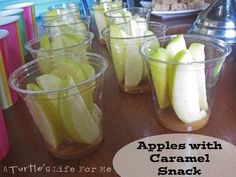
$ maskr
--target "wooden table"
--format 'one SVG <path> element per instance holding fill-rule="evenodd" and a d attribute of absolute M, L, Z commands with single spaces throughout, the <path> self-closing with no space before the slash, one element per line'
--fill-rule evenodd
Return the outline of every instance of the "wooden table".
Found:
<path fill-rule="evenodd" d="M 155 116 L 153 104 L 150 93 L 138 95 L 131 95 L 120 92 L 115 77 L 115 75 L 106 46 L 98 45 L 97 41 L 94 41 L 94 50 L 103 55 L 109 60 L 109 67 L 106 73 L 104 81 L 104 141 L 97 151 L 82 159 L 66 161 L 55 159 L 49 154 L 43 141 L 41 136 L 34 125 L 31 117 L 24 103 L 20 101 L 8 110 L 4 111 L 11 147 L 10 151 L 4 160 L 0 162 L 0 177 L 6 177 L 16 176 L 23 177 L 65 177 L 69 176 L 94 177 L 113 177 L 118 176 L 112 167 L 112 161 L 114 156 L 118 150 L 127 144 L 135 140 L 152 135 L 165 134 L 174 132 L 165 128 L 158 123 Z M 209 123 L 203 128 L 192 133 L 207 135 L 222 139 L 236 145 L 236 57 L 236 47 L 234 46 L 233 53 L 227 58 L 220 81 L 212 114 Z M 13 166 L 24 167 L 30 166 L 29 165 L 45 166 L 58 169 L 67 166 L 75 168 L 76 173 L 56 173 L 52 172 L 46 173 L 36 173 L 32 172 L 22 173 L 18 173 L 18 175 L 13 175 L 11 170 L 7 173 L 3 173 L 4 168 L 16 168 Z M 169 33 L 182 33 L 189 29 L 196 17 L 190 17 L 164 21 L 170 29 Z M 95 173 L 91 173 L 92 167 L 98 168 Z M 104 171 L 104 167 L 106 172 L 100 172 L 100 168 Z M 90 171 L 86 174 L 85 170 Z"/>

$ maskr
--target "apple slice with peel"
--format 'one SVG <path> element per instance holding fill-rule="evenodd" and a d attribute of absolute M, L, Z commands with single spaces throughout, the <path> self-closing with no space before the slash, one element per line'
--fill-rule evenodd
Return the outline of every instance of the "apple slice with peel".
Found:
<path fill-rule="evenodd" d="M 50 54 L 50 52 L 46 52 L 46 51 L 51 49 L 51 46 L 48 36 L 44 34 L 44 35 L 41 36 L 40 41 L 40 48 L 37 50 L 41 51 L 37 53 L 37 58 L 44 58 L 49 56 Z M 38 63 L 41 71 L 44 73 L 46 73 L 50 72 L 50 69 L 48 69 L 52 66 L 44 66 L 40 60 Z"/>
<path fill-rule="evenodd" d="M 143 43 L 147 41 L 152 39 L 156 39 L 157 40 L 156 36 L 154 34 L 151 30 L 147 30 L 145 31 L 144 32 L 144 36 L 149 36 L 151 37 L 146 37 L 143 39 L 141 39 L 141 43 Z M 145 80 L 143 79 L 147 78 L 147 74 L 148 76 L 147 71 L 147 67 L 143 59 L 143 75 L 142 79 Z"/>
<path fill-rule="evenodd" d="M 90 112 L 92 112 L 93 108 L 93 93 L 96 86 L 96 81 L 94 81 L 92 82 L 87 84 L 81 87 L 80 86 L 80 91 L 86 104 L 86 105 Z M 95 71 L 94 67 L 87 63 L 82 63 L 78 65 L 80 66 L 80 67 L 85 76 L 86 80 L 92 78 L 94 75 L 95 77 Z"/>
<path fill-rule="evenodd" d="M 48 21 L 58 16 L 59 15 L 56 9 L 52 9 L 54 10 L 47 11 L 45 14 L 45 21 Z"/>
<path fill-rule="evenodd" d="M 101 131 L 94 120 L 93 116 L 87 108 L 82 96 L 77 88 L 75 88 L 68 91 L 64 92 L 60 94 L 59 105 L 59 107 L 60 117 L 64 127 L 64 129 L 68 137 L 69 137 L 75 141 L 80 143 L 91 144 L 95 142 L 99 137 L 101 133 Z M 74 80 L 71 76 L 67 75 L 62 81 L 62 85 L 61 86 L 62 88 L 71 86 L 75 84 Z"/>
<path fill-rule="evenodd" d="M 63 39 L 59 36 L 52 38 L 51 41 L 51 48 L 52 50 L 57 49 L 62 49 L 60 50 L 64 51 L 64 46 Z"/>
<path fill-rule="evenodd" d="M 124 31 L 117 25 L 115 24 L 111 24 L 109 28 L 110 35 L 111 39 L 110 40 L 110 46 L 113 63 L 118 81 L 119 83 L 123 82 L 124 78 L 125 58 L 126 56 L 126 48 L 125 41 L 121 39 L 113 39 L 116 38 L 121 38 L 126 35 Z"/>
<path fill-rule="evenodd" d="M 50 50 L 51 49 L 50 42 L 48 37 L 49 36 L 44 34 L 41 36 L 40 47 L 41 48 L 42 48 L 46 50 Z"/>
<path fill-rule="evenodd" d="M 141 31 L 140 30 L 138 24 L 135 20 L 131 19 L 129 22 L 130 35 L 134 37 L 140 36 Z"/>
<path fill-rule="evenodd" d="M 59 147 L 63 140 L 64 134 L 61 123 L 60 119 L 59 119 L 57 107 L 48 100 L 48 98 L 42 95 L 34 96 L 34 98 L 33 99 L 31 95 L 27 95 L 24 99 L 29 110 L 35 123 L 43 137 L 45 141 L 49 144 L 55 149 Z M 27 90 L 36 91 L 41 91 L 41 89 L 35 84 L 27 84 Z"/>
<path fill-rule="evenodd" d="M 172 39 L 171 39 L 166 48 L 166 49 L 171 56 L 173 57 L 180 51 L 184 49 L 187 49 L 185 40 L 183 35 L 177 35 L 177 36 Z"/>
<path fill-rule="evenodd" d="M 53 90 L 59 89 L 61 85 L 61 82 L 62 80 L 56 76 L 51 74 L 44 74 L 40 76 L 39 75 L 36 79 L 36 82 L 39 86 L 41 88 L 44 90 L 48 91 Z M 47 96 L 44 97 L 48 98 L 48 102 L 49 100 L 56 108 L 58 104 L 58 94 L 56 93 L 52 94 L 48 94 Z"/>
<path fill-rule="evenodd" d="M 87 67 L 89 66 L 83 66 L 81 67 L 77 62 L 73 60 L 68 59 L 66 60 L 59 60 L 56 62 L 55 63 L 57 69 L 62 73 L 64 73 L 64 75 L 70 75 L 76 83 L 80 83 L 84 81 L 89 78 L 86 76 L 92 76 L 90 75 L 94 74 L 95 70 L 91 68 L 93 66 Z M 91 85 L 87 84 L 89 85 L 84 85 L 84 86 L 79 88 L 82 96 L 87 107 L 91 112 L 92 108 L 93 92 L 93 89 L 90 89 Z"/>
<path fill-rule="evenodd" d="M 204 64 L 200 64 L 200 66 L 196 66 L 198 79 L 199 94 L 200 108 L 206 110 L 208 110 L 207 96 L 206 93 L 206 86 L 205 69 L 205 64 L 203 63 Z M 194 61 L 199 62 L 204 62 L 205 60 L 205 50 L 204 52 L 205 45 L 200 43 L 192 43 L 189 48 L 190 51 L 194 60 Z"/>
<path fill-rule="evenodd" d="M 171 65 L 171 78 L 172 76 L 171 82 L 173 82 L 171 85 L 172 97 L 171 99 L 173 108 L 175 112 L 179 119 L 186 123 L 189 123 L 200 120 L 206 117 L 207 115 L 206 111 L 200 109 L 199 100 L 199 94 L 198 79 L 196 71 L 194 67 L 195 66 L 184 64 L 181 64 L 177 65 Z M 174 62 L 187 63 L 195 62 L 189 50 L 181 50 L 173 59 Z"/>
<path fill-rule="evenodd" d="M 61 84 L 61 79 L 54 75 L 50 74 L 45 74 L 38 76 L 36 79 L 37 84 L 44 90 L 54 90 L 60 88 Z"/>
<path fill-rule="evenodd" d="M 105 12 L 103 7 L 96 7 L 98 8 L 94 8 L 94 15 L 95 21 L 97 28 L 99 36 L 100 37 L 102 36 L 101 33 L 102 30 L 107 27 L 107 21 L 105 16 L 104 15 Z"/>
<path fill-rule="evenodd" d="M 169 96 L 168 87 L 168 65 L 169 64 L 150 61 L 150 64 L 149 62 L 153 82 L 157 97 L 158 102 L 161 109 L 163 109 L 169 106 L 170 106 Z M 149 57 L 153 58 L 157 60 L 165 61 L 167 62 L 171 60 L 171 57 L 167 51 L 163 48 L 158 48 L 157 51 L 150 54 Z"/>
<path fill-rule="evenodd" d="M 143 74 L 144 66 L 143 60 L 139 52 L 139 47 L 138 42 L 134 41 L 129 41 L 126 46 L 126 51 L 125 70 L 125 86 L 128 87 L 134 87 L 138 85 L 141 81 L 143 77 Z"/>

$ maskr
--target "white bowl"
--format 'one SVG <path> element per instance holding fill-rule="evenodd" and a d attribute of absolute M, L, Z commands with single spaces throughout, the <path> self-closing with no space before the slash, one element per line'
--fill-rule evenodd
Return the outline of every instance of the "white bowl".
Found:
<path fill-rule="evenodd" d="M 141 6 L 145 8 L 151 8 L 152 6 L 152 2 L 146 1 L 140 1 Z"/>

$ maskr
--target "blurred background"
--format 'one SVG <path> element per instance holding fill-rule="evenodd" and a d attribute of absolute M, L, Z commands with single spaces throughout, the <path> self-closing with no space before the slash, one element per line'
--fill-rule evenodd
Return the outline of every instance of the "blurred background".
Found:
<path fill-rule="evenodd" d="M 0 10 L 4 8 L 5 6 L 17 3 L 24 2 L 34 2 L 35 4 L 36 17 L 38 17 L 40 13 L 44 12 L 46 11 L 48 6 L 58 4 L 65 2 L 77 2 L 79 3 L 86 2 L 89 7 L 91 5 L 93 0 L 0 0 Z M 140 0 L 123 0 L 125 1 L 129 1 L 127 2 L 129 6 L 140 6 Z M 212 2 L 216 0 L 214 0 L 204 0 L 207 2 Z M 151 0 L 142 0 L 145 1 L 153 1 Z M 82 10 L 80 11 L 85 11 L 85 9 L 80 9 Z M 80 7 L 82 8 L 82 6 Z"/>

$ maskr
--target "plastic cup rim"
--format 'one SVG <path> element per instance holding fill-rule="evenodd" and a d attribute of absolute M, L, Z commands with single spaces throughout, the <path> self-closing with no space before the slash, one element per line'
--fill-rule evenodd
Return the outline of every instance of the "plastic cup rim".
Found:
<path fill-rule="evenodd" d="M 62 53 L 46 57 L 40 58 L 37 59 L 23 65 L 14 71 L 10 76 L 8 81 L 9 85 L 11 88 L 19 93 L 24 94 L 33 95 L 52 94 L 54 94 L 75 88 L 83 85 L 92 82 L 103 75 L 105 72 L 108 66 L 108 63 L 106 58 L 99 54 L 91 52 L 66 52 Z M 88 79 L 84 80 L 84 81 L 79 83 L 75 83 L 74 85 L 68 87 L 52 90 L 33 91 L 19 88 L 14 84 L 16 75 L 25 69 L 28 68 L 36 63 L 40 61 L 44 61 L 49 59 L 50 58 L 64 55 L 66 54 L 72 54 L 70 55 L 76 54 L 80 54 L 81 57 L 85 56 L 89 56 L 95 58 L 95 57 L 100 59 L 98 60 L 103 62 L 103 66 L 100 71 L 93 76 Z"/>
<path fill-rule="evenodd" d="M 6 16 L 4 17 L 0 17 L 0 26 L 2 26 L 10 24 L 15 22 L 18 21 L 20 17 L 18 16 Z"/>
<path fill-rule="evenodd" d="M 7 9 L 0 11 L 0 17 L 4 17 L 12 15 L 16 15 L 22 13 L 23 13 L 24 10 L 20 8 L 18 9 Z"/>
<path fill-rule="evenodd" d="M 153 62 L 166 64 L 173 65 L 200 65 L 210 63 L 214 61 L 219 61 L 226 58 L 231 52 L 232 50 L 231 46 L 226 42 L 220 39 L 199 34 L 184 34 L 183 33 L 184 37 L 189 37 L 194 38 L 192 37 L 198 38 L 202 38 L 208 41 L 208 42 L 212 42 L 216 43 L 221 44 L 221 47 L 219 46 L 216 47 L 221 51 L 223 55 L 219 57 L 217 57 L 213 59 L 203 61 L 187 63 L 175 62 L 159 60 L 157 60 L 146 55 L 143 52 L 144 47 L 154 41 L 156 39 L 152 39 L 142 44 L 142 45 L 140 48 L 140 52 L 142 56 L 143 56 L 145 60 Z M 167 40 L 168 38 L 172 38 L 180 34 L 175 34 L 171 35 L 166 35 L 161 37 L 157 37 L 159 42 Z M 227 49 L 225 53 L 223 48 Z"/>
<path fill-rule="evenodd" d="M 33 6 L 35 4 L 32 2 L 26 2 L 22 3 L 19 3 L 11 5 L 8 6 L 3 9 L 15 9 L 22 8 L 30 6 Z"/>
<path fill-rule="evenodd" d="M 97 5 L 106 4 L 113 4 L 118 2 L 112 1 L 108 2 L 95 2 L 92 7 L 87 8 L 90 10 L 94 10 L 97 8 L 93 8 Z M 121 2 L 121 6 L 115 7 L 114 6 L 114 10 L 119 9 L 121 8 L 119 7 L 123 7 L 124 4 L 128 4 L 126 2 L 122 2 L 121 0 L 120 4 Z M 104 7 L 100 8 L 98 9 L 104 9 L 102 8 Z"/>
<path fill-rule="evenodd" d="M 65 15 L 70 15 L 76 13 L 80 12 L 79 11 L 77 8 L 75 11 L 67 13 L 68 14 L 65 14 L 61 15 L 63 14 L 58 15 L 60 14 L 54 15 L 47 16 L 47 17 L 52 18 L 56 18 L 61 17 Z M 49 10 L 40 14 L 39 17 L 41 18 L 45 18 L 45 14 L 48 12 L 53 11 L 51 10 L 56 10 L 67 9 L 65 8 L 57 8 L 55 9 Z"/>
<path fill-rule="evenodd" d="M 69 4 L 76 4 L 77 8 L 78 6 L 78 2 L 66 2 L 62 3 L 49 6 L 47 9 L 50 11 L 50 10 L 59 9 L 57 8 L 53 8 L 54 6 L 57 7 L 55 6 L 60 6 L 64 4 L 66 5 Z M 58 8 L 62 8 L 64 7 L 60 7 Z"/>
<path fill-rule="evenodd" d="M 82 20 L 85 19 L 89 22 L 91 19 L 91 17 L 86 15 L 80 15 L 80 18 L 84 18 L 83 19 L 79 19 L 76 23 L 72 23 L 57 25 L 49 25 L 47 24 L 51 24 L 49 23 L 57 20 L 62 18 L 61 17 L 55 18 L 45 22 L 41 25 L 44 27 L 58 27 L 72 25 L 83 23 L 85 22 Z M 67 15 L 70 16 L 78 16 L 76 15 Z"/>
<path fill-rule="evenodd" d="M 138 39 L 151 37 L 156 35 L 155 34 L 149 35 L 145 35 L 134 37 L 127 37 L 123 38 L 122 36 L 122 38 L 118 37 L 111 37 L 105 34 L 106 33 L 109 31 L 109 26 L 108 28 L 104 28 L 101 33 L 102 35 L 105 39 L 112 39 L 123 40 L 127 40 Z M 165 32 L 169 29 L 167 29 L 166 25 L 163 24 L 155 21 L 149 21 L 148 24 L 159 25 L 163 28 L 163 30 L 161 34 L 161 35 L 165 35 Z M 130 22 L 126 22 L 126 23 L 117 24 L 120 25 L 125 24 Z M 139 21 L 142 22 L 146 22 L 144 21 Z"/>
<path fill-rule="evenodd" d="M 68 33 L 71 34 L 71 32 L 76 32 L 82 34 L 87 34 L 90 36 L 86 38 L 86 39 L 79 43 L 75 45 L 70 46 L 63 48 L 48 50 L 36 50 L 31 48 L 30 46 L 37 41 L 40 41 L 41 40 L 40 37 L 36 37 L 29 41 L 24 45 L 26 49 L 30 52 L 39 53 L 48 53 L 50 50 L 50 52 L 57 51 L 61 51 L 63 49 L 67 49 L 79 46 L 83 46 L 85 44 L 89 44 L 89 42 L 93 40 L 94 36 L 94 34 L 93 33 L 89 31 L 76 30 L 72 30 L 70 31 L 66 31 L 58 33 L 53 34 L 55 35 L 66 34 Z"/>
<path fill-rule="evenodd" d="M 113 16 L 108 14 L 114 14 L 115 11 L 117 11 L 121 10 L 121 9 L 112 9 L 104 13 L 104 17 L 105 16 L 109 18 L 119 18 L 130 17 L 128 15 L 126 16 L 122 15 L 124 16 L 119 17 Z M 126 8 L 122 8 L 122 9 L 123 10 L 127 10 L 128 11 L 134 9 L 141 9 L 145 10 L 146 13 L 149 14 L 151 13 L 151 9 L 142 7 L 130 7 Z"/>

